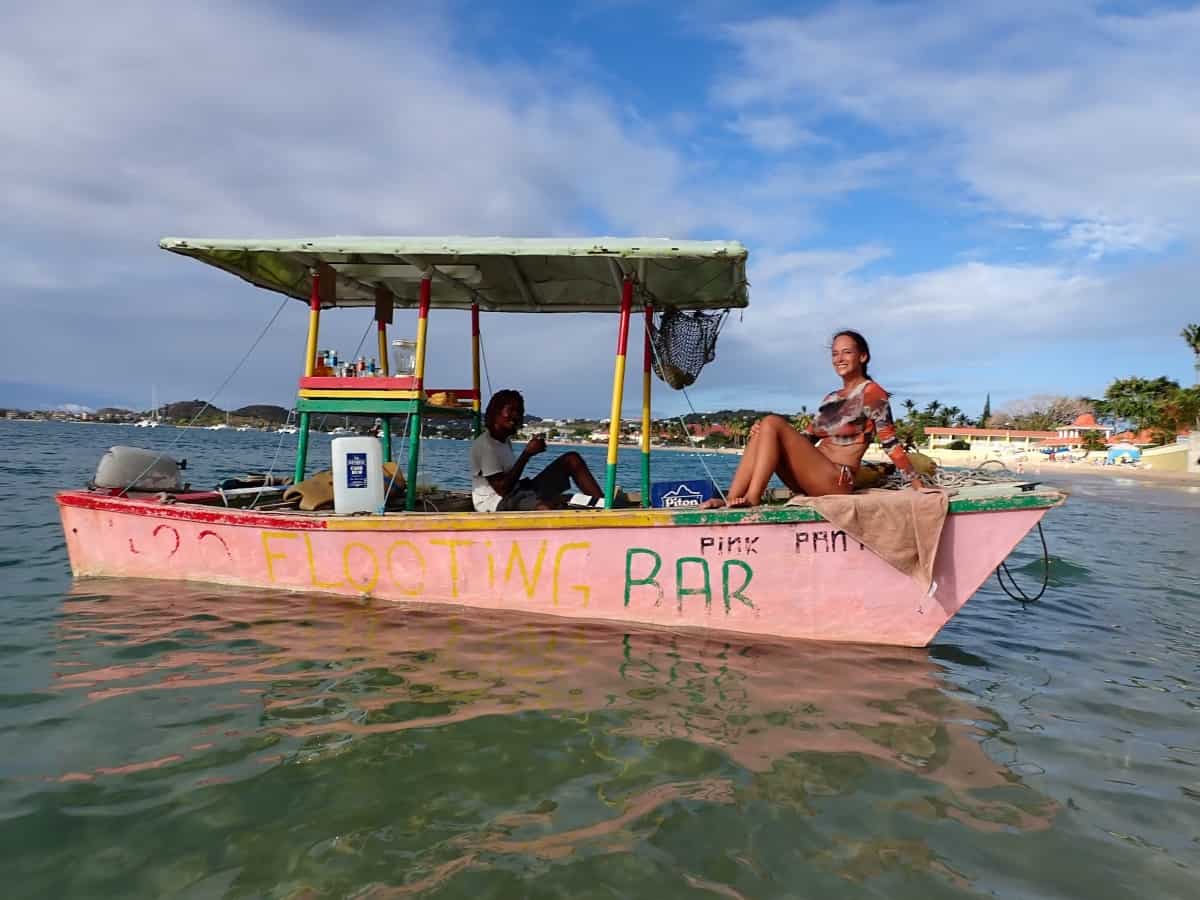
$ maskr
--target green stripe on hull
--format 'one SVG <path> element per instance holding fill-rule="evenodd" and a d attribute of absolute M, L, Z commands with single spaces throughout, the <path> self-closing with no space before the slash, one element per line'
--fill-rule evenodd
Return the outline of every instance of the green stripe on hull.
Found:
<path fill-rule="evenodd" d="M 825 521 L 813 506 L 793 506 L 681 511 L 673 513 L 672 522 L 676 525 L 723 525 L 743 523 L 752 524 L 778 524 Z M 1026 509 L 1049 508 L 1060 505 L 1065 498 L 1061 494 L 1024 493 L 1006 496 L 952 500 L 949 505 L 949 514 L 1009 511 Z"/>

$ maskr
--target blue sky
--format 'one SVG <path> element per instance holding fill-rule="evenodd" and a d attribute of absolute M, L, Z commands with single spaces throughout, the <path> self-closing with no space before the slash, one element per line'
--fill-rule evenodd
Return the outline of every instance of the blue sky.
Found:
<path fill-rule="evenodd" d="M 1034 394 L 1100 394 L 1111 378 L 1136 374 L 1192 380 L 1192 358 L 1178 331 L 1200 317 L 1196 241 L 1200 231 L 1199 7 L 1193 4 L 1054 2 L 983 5 L 916 3 L 646 3 L 606 0 L 577 3 L 361 3 L 337 9 L 318 3 L 168 5 L 135 1 L 104 6 L 55 2 L 0 9 L 0 192 L 7 210 L 0 228 L 0 300 L 8 339 L 0 360 L 0 404 L 148 404 L 152 385 L 164 400 L 210 396 L 276 309 L 273 297 L 155 247 L 161 235 L 480 234 L 543 235 L 638 234 L 740 239 L 750 248 L 751 308 L 730 320 L 713 363 L 691 392 L 695 406 L 811 407 L 834 385 L 825 348 L 834 329 L 854 326 L 872 339 L 875 376 L 900 399 L 941 399 L 975 414 L 989 391 L 994 409 Z M 484 317 L 492 381 L 521 387 L 540 415 L 606 415 L 614 321 L 601 317 Z M 303 348 L 304 313 L 294 303 L 217 403 L 290 402 Z M 433 379 L 450 385 L 465 379 L 466 317 L 449 312 L 433 324 Z M 322 343 L 352 352 L 367 323 L 360 313 L 325 316 Z M 676 413 L 684 398 L 662 387 L 657 408 Z"/>

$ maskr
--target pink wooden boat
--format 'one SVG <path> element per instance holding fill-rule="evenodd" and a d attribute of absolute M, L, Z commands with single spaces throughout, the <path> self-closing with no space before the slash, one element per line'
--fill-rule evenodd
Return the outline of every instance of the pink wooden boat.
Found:
<path fill-rule="evenodd" d="M 58 495 L 72 571 L 81 576 L 129 576 L 200 581 L 540 613 L 577 618 L 812 639 L 914 646 L 926 646 L 1062 494 L 1050 490 L 971 498 L 969 489 L 951 503 L 934 569 L 937 590 L 929 597 L 915 583 L 804 506 L 730 511 L 625 510 L 479 514 L 459 513 L 341 517 L 322 514 L 269 513 L 69 490 Z"/>
<path fill-rule="evenodd" d="M 220 495 L 138 494 L 128 490 L 72 490 L 57 495 L 72 569 L 77 576 L 125 576 L 196 581 L 537 613 L 581 619 L 833 641 L 925 646 L 1050 508 L 1064 502 L 1061 492 L 1019 484 L 962 489 L 952 498 L 933 572 L 937 590 L 926 591 L 808 507 L 764 507 L 742 510 L 652 509 L 650 505 L 650 324 L 654 305 L 700 311 L 746 306 L 745 250 L 736 244 L 631 239 L 571 241 L 426 238 L 333 238 L 294 242 L 163 240 L 163 246 L 234 272 L 252 283 L 304 300 L 310 307 L 310 329 L 299 396 L 300 436 L 295 480 L 303 479 L 310 413 L 365 413 L 383 416 L 385 456 L 391 458 L 389 417 L 465 413 L 479 426 L 479 308 L 531 312 L 612 311 L 620 313 L 605 494 L 613 497 L 626 352 L 632 309 L 642 308 L 648 324 L 643 353 L 642 508 L 493 513 L 417 511 L 415 490 L 420 426 L 409 427 L 407 509 L 359 516 L 231 508 Z M 333 306 L 371 306 L 378 322 L 381 357 L 386 361 L 386 326 L 393 308 L 417 307 L 416 369 L 413 376 L 328 380 L 315 371 L 320 310 Z M 439 306 L 472 310 L 473 386 L 454 393 L 454 402 L 433 404 L 423 379 L 428 314 Z M 596 284 L 609 280 L 620 302 L 597 299 Z M 448 286 L 443 300 L 434 302 L 433 282 Z"/>

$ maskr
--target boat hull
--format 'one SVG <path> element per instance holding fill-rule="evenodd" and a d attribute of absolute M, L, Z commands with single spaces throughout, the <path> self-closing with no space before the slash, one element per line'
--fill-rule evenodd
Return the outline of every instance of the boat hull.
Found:
<path fill-rule="evenodd" d="M 346 517 L 276 514 L 111 497 L 84 491 L 68 491 L 57 495 L 74 575 L 173 579 L 549 614 L 571 618 L 821 640 L 911 646 L 926 646 L 1045 513 L 1050 504 L 985 508 L 947 515 L 934 571 L 936 590 L 931 594 L 811 510 L 702 513 L 636 510 L 603 513 L 457 514 Z"/>

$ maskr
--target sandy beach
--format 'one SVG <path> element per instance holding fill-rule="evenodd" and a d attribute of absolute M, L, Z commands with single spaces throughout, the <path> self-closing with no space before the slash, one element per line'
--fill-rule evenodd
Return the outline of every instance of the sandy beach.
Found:
<path fill-rule="evenodd" d="M 1129 465 L 1116 465 L 1104 466 L 1087 463 L 1047 462 L 1028 464 L 1024 467 L 1024 474 L 1034 474 L 1052 477 L 1056 475 L 1108 478 L 1123 478 L 1158 483 L 1200 487 L 1200 473 L 1191 473 L 1150 469 Z"/>
<path fill-rule="evenodd" d="M 1021 475 L 1036 475 L 1047 478 L 1058 476 L 1073 477 L 1114 478 L 1188 486 L 1200 486 L 1200 474 L 1154 468 L 1143 465 L 1100 465 L 1099 459 L 1078 461 L 1060 460 L 1052 461 L 1044 454 L 1000 458 L 994 457 L 973 457 L 965 459 L 947 459 L 936 451 L 920 451 L 938 460 L 940 465 L 948 467 L 974 468 L 987 462 L 999 463 Z M 882 462 L 882 456 L 876 447 L 866 457 L 877 456 Z M 997 469 L 993 463 L 988 469 Z"/>

